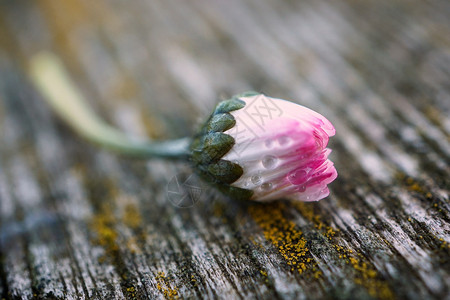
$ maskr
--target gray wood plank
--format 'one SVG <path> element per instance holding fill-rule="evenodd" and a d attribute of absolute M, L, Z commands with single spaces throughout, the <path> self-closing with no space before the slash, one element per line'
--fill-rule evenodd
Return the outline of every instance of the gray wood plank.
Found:
<path fill-rule="evenodd" d="M 241 299 L 246 298 L 269 299 L 442 299 L 450 297 L 450 220 L 449 216 L 450 134 L 450 51 L 449 4 L 445 1 L 238 1 L 93 1 L 88 0 L 0 1 L 0 295 L 6 299 L 54 298 L 59 299 L 169 299 L 182 298 Z M 26 67 L 32 55 L 44 49 L 58 54 L 76 84 L 100 115 L 129 134 L 157 139 L 182 137 L 193 133 L 219 100 L 246 90 L 258 90 L 272 96 L 296 101 L 325 115 L 335 126 L 338 134 L 330 140 L 331 155 L 339 174 L 329 197 L 316 203 L 242 203 L 226 198 L 198 181 L 202 191 L 199 201 L 189 208 L 179 208 L 170 203 L 167 191 L 171 178 L 193 173 L 188 164 L 158 160 L 141 161 L 118 156 L 95 147 L 80 139 L 51 113 L 29 81 Z"/>

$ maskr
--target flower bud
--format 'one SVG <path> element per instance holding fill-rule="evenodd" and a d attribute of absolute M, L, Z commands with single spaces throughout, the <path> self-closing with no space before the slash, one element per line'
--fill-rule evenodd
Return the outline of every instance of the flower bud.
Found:
<path fill-rule="evenodd" d="M 248 92 L 219 103 L 215 110 L 191 145 L 192 161 L 200 175 L 224 193 L 234 198 L 267 201 L 282 198 L 288 198 L 304 201 L 316 201 L 326 197 L 329 193 L 327 185 L 337 178 L 337 173 L 332 162 L 327 158 L 332 150 L 326 148 L 329 137 L 335 134 L 334 126 L 321 115 L 303 106 L 283 100 L 269 97 L 255 92 Z"/>

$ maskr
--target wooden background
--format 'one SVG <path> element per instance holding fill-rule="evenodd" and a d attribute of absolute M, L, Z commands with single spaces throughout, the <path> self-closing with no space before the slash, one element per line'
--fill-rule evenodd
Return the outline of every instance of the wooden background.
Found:
<path fill-rule="evenodd" d="M 338 0 L 334 1 L 226 0 L 160 1 L 78 0 L 0 1 L 0 294 L 2 298 L 185 299 L 199 298 L 222 299 L 355 299 L 449 299 L 450 269 L 449 159 L 450 155 L 450 1 Z M 87 144 L 53 116 L 31 84 L 26 69 L 31 57 L 40 50 L 51 50 L 62 59 L 74 82 L 105 119 L 131 134 L 158 139 L 191 135 L 219 100 L 247 90 L 258 90 L 274 97 L 292 99 L 325 115 L 335 126 L 338 134 L 329 142 L 339 177 L 331 186 L 331 196 L 317 203 L 295 203 L 284 201 L 268 204 L 242 203 L 222 197 L 203 185 L 199 201 L 189 208 L 179 208 L 168 201 L 168 184 L 174 176 L 191 174 L 188 164 L 159 160 L 143 161 L 123 158 Z"/>

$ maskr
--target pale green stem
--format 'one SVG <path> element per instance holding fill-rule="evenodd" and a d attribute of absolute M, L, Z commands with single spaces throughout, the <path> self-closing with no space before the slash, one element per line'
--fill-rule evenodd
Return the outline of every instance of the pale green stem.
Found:
<path fill-rule="evenodd" d="M 47 52 L 34 55 L 31 60 L 29 72 L 31 80 L 42 95 L 44 99 L 51 107 L 56 114 L 70 126 L 81 136 L 94 143 L 122 154 L 146 158 L 154 157 L 175 158 L 187 158 L 189 154 L 189 148 L 190 138 L 184 138 L 159 142 L 153 142 L 145 140 L 139 140 L 129 136 L 117 129 L 109 125 L 99 118 L 93 111 L 84 98 L 81 93 L 72 82 L 67 72 L 57 56 Z"/>

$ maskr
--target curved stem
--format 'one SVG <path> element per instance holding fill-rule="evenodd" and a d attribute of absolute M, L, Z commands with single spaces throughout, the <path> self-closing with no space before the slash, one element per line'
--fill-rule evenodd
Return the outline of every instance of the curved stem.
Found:
<path fill-rule="evenodd" d="M 94 143 L 119 153 L 134 156 L 145 158 L 153 157 L 174 158 L 187 158 L 189 154 L 189 147 L 190 139 L 186 138 L 157 142 L 136 139 L 107 124 L 97 116 L 89 106 L 78 89 L 72 84 L 70 78 L 59 59 L 54 55 L 50 53 L 41 53 L 34 56 L 31 60 L 29 73 L 32 81 L 56 114 L 77 132 L 81 136 Z"/>

